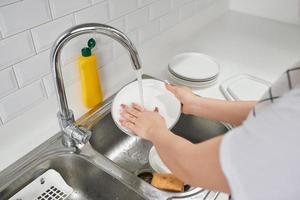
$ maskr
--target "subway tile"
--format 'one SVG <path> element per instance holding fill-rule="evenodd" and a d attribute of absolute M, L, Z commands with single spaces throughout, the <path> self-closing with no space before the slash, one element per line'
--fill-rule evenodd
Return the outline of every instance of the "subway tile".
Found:
<path fill-rule="evenodd" d="M 119 19 L 108 22 L 107 24 L 123 32 L 125 32 L 125 25 L 124 18 L 119 18 Z"/>
<path fill-rule="evenodd" d="M 68 86 L 75 82 L 76 81 L 78 81 L 80 76 L 79 73 L 79 69 L 76 61 L 72 62 L 68 64 L 63 67 L 62 72 L 64 78 L 64 82 L 66 86 Z"/>
<path fill-rule="evenodd" d="M 139 31 L 139 42 L 143 42 L 152 38 L 158 34 L 159 34 L 160 26 L 159 22 L 160 21 L 157 20 L 153 21 L 147 24 L 146 26 L 142 27 Z"/>
<path fill-rule="evenodd" d="M 194 0 L 173 0 L 172 5 L 173 3 L 173 7 L 176 7 L 174 8 L 179 7 L 183 5 L 193 1 Z"/>
<path fill-rule="evenodd" d="M 14 68 L 18 82 L 21 88 L 28 84 L 39 79 L 51 71 L 50 64 L 50 50 L 47 50 L 43 52 L 26 60 L 15 65 Z"/>
<path fill-rule="evenodd" d="M 180 21 L 182 21 L 191 17 L 195 14 L 196 10 L 195 2 L 191 2 L 191 3 L 186 4 L 179 9 L 179 17 Z"/>
<path fill-rule="evenodd" d="M 3 6 L 8 5 L 13 3 L 23 1 L 21 0 L 1 0 L 0 2 L 0 6 Z"/>
<path fill-rule="evenodd" d="M 0 69 L 2 69 L 7 66 L 11 65 L 29 57 L 35 54 L 34 46 L 33 45 L 31 36 L 29 32 L 25 32 L 18 34 L 8 38 L 1 40 L 0 41 L 0 53 L 1 57 L 0 62 Z"/>
<path fill-rule="evenodd" d="M 84 8 L 89 6 L 92 3 L 88 0 L 49 0 L 51 11 L 54 18 L 57 18 L 73 12 Z"/>
<path fill-rule="evenodd" d="M 58 37 L 61 34 L 67 29 L 74 25 L 74 20 L 73 15 L 69 15 L 50 22 L 33 29 L 32 30 L 32 34 L 34 42 L 36 49 L 38 52 L 42 51 L 51 47 L 53 43 Z"/>
<path fill-rule="evenodd" d="M 160 0 L 150 5 L 150 20 L 152 20 L 156 18 L 160 17 L 167 13 L 168 13 L 171 8 L 171 1 L 169 0 Z"/>
<path fill-rule="evenodd" d="M 169 29 L 177 24 L 179 19 L 179 14 L 177 9 L 175 10 L 171 10 L 173 11 L 168 14 L 164 16 L 160 19 L 160 27 L 161 31 L 164 31 Z"/>
<path fill-rule="evenodd" d="M 117 58 L 129 52 L 120 44 L 116 42 L 113 43 L 113 48 L 114 58 Z M 126 34 L 129 38 L 135 47 L 139 46 L 138 45 L 138 32 L 136 31 L 132 31 L 134 32 L 131 32 L 127 34 Z"/>
<path fill-rule="evenodd" d="M 97 4 L 93 6 L 80 11 L 75 14 L 76 23 L 78 24 L 91 22 L 100 23 L 107 23 L 105 22 L 109 21 L 109 15 L 108 2 L 104 2 L 104 3 Z"/>
<path fill-rule="evenodd" d="M 92 3 L 95 4 L 106 1 L 107 0 L 92 0 Z"/>
<path fill-rule="evenodd" d="M 1 70 L 0 73 L 0 98 L 1 98 L 9 94 L 18 89 L 18 86 L 15 77 L 14 72 L 12 68 L 6 68 L 8 69 Z"/>
<path fill-rule="evenodd" d="M 207 7 L 213 3 L 215 2 L 211 0 L 198 0 L 196 1 L 197 3 L 197 8 L 201 10 L 202 9 L 206 8 Z"/>
<path fill-rule="evenodd" d="M 0 29 L 4 37 L 23 31 L 51 20 L 51 16 L 47 0 L 27 0 L 8 5 L 9 6 L 0 7 Z"/>
<path fill-rule="evenodd" d="M 124 15 L 132 11 L 137 8 L 137 0 L 109 0 L 109 5 L 112 19 L 114 19 Z"/>
<path fill-rule="evenodd" d="M 107 44 L 99 46 L 98 47 L 94 52 L 96 54 L 97 58 L 97 65 L 98 67 L 102 67 L 113 61 L 114 56 L 113 51 L 113 47 L 112 43 L 108 43 L 110 44 Z"/>
<path fill-rule="evenodd" d="M 62 70 L 63 77 L 64 83 L 65 88 L 77 81 L 79 81 L 79 72 L 78 67 L 76 62 L 71 62 L 63 67 Z M 43 79 L 43 84 L 44 82 L 46 92 L 48 97 L 55 95 L 55 90 L 54 83 L 53 79 L 52 74 L 47 74 Z"/>
<path fill-rule="evenodd" d="M 48 97 L 53 96 L 55 93 L 54 84 L 52 74 L 49 74 L 45 76 L 45 78 L 44 76 L 42 80 L 45 87 L 46 93 Z"/>
<path fill-rule="evenodd" d="M 146 6 L 144 5 L 149 5 L 151 3 L 155 1 L 156 0 L 139 0 L 138 3 L 139 7 Z"/>
<path fill-rule="evenodd" d="M 131 41 L 134 45 L 134 46 L 138 46 L 139 45 L 138 32 L 136 31 L 134 31 L 127 34 L 127 35 Z"/>
<path fill-rule="evenodd" d="M 24 112 L 30 109 L 42 101 L 45 100 L 46 96 L 43 85 L 41 81 L 39 81 L 21 89 L 16 92 L 11 94 L 0 100 L 0 115 L 3 121 L 3 123 L 5 123 L 14 118 L 18 116 Z"/>
<path fill-rule="evenodd" d="M 138 10 L 130 14 L 126 17 L 126 32 L 129 32 L 134 30 L 135 29 L 144 25 L 148 22 L 149 18 L 149 11 L 148 7 L 146 7 Z"/>
<path fill-rule="evenodd" d="M 71 62 L 63 67 L 62 70 L 63 77 L 65 88 L 66 88 L 72 84 L 77 81 L 79 81 L 79 72 L 77 64 L 77 62 Z M 52 74 L 49 74 L 43 78 L 43 81 L 45 86 L 46 92 L 48 97 L 55 95 L 54 81 L 53 80 Z"/>

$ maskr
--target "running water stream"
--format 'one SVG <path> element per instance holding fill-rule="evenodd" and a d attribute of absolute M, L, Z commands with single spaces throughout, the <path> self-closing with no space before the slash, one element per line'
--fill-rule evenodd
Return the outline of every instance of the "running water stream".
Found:
<path fill-rule="evenodd" d="M 143 93 L 142 78 L 142 70 L 140 69 L 138 70 L 136 70 L 137 79 L 138 83 L 139 90 L 140 102 L 141 106 L 145 107 L 144 106 L 144 98 Z"/>

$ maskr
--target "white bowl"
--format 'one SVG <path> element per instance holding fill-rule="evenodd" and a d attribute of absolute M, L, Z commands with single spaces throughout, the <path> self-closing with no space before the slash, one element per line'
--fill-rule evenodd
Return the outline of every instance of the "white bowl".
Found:
<path fill-rule="evenodd" d="M 153 110 L 158 107 L 160 115 L 165 119 L 167 127 L 170 129 L 175 125 L 179 118 L 181 113 L 181 104 L 177 98 L 170 92 L 165 88 L 165 82 L 153 79 L 143 79 L 142 84 L 143 84 L 144 102 L 144 107 L 149 110 Z M 119 121 L 121 117 L 120 114 L 121 108 L 121 104 L 130 105 L 133 103 L 140 103 L 140 98 L 139 94 L 138 81 L 133 81 L 135 82 L 130 83 L 121 89 L 115 97 L 113 101 L 111 111 L 113 120 L 118 127 L 125 133 L 132 136 L 136 136 L 132 132 L 121 125 Z"/>
<path fill-rule="evenodd" d="M 185 53 L 179 54 L 173 57 L 170 62 L 168 66 L 168 70 L 175 76 L 178 78 L 188 81 L 208 81 L 214 79 L 218 76 L 220 68 L 218 63 L 215 60 L 215 59 L 207 55 L 199 53 L 192 52 L 190 53 Z"/>

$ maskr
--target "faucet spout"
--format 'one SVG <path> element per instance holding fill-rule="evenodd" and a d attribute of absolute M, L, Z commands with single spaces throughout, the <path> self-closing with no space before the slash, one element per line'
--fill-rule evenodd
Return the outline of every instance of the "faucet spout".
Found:
<path fill-rule="evenodd" d="M 52 73 L 59 106 L 59 111 L 58 116 L 61 127 L 64 133 L 64 140 L 69 140 L 63 143 L 67 146 L 73 146 L 78 143 L 86 143 L 90 139 L 86 137 L 84 133 L 86 132 L 86 135 L 90 135 L 89 131 L 76 126 L 74 118 L 73 113 L 69 108 L 66 96 L 61 67 L 61 62 L 60 58 L 63 47 L 72 39 L 84 34 L 95 33 L 105 35 L 119 42 L 128 52 L 130 56 L 134 70 L 138 70 L 141 69 L 141 64 L 138 53 L 134 45 L 126 35 L 120 31 L 110 26 L 104 24 L 92 23 L 87 23 L 72 27 L 61 34 L 55 42 L 53 46 L 51 51 L 50 60 L 52 68 Z M 76 135 L 76 138 L 73 137 Z"/>

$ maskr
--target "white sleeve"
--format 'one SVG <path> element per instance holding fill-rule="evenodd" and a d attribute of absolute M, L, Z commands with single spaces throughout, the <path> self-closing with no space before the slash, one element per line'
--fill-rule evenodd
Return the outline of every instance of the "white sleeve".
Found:
<path fill-rule="evenodd" d="M 245 121 L 243 125 L 234 129 L 225 135 L 221 145 L 220 156 L 222 168 L 231 188 L 233 200 L 287 200 L 300 199 L 300 89 L 295 89 L 285 95 L 276 102 L 266 108 L 260 114 L 255 117 L 250 117 Z"/>

